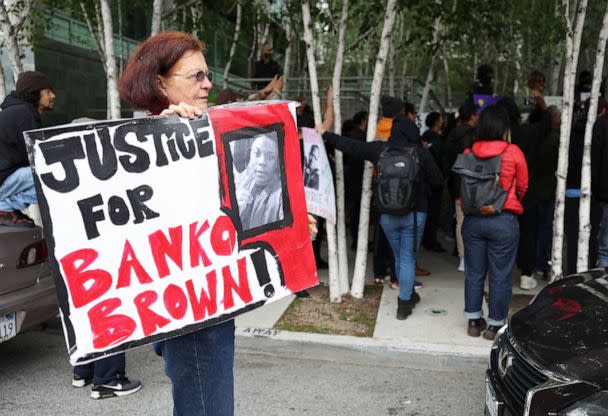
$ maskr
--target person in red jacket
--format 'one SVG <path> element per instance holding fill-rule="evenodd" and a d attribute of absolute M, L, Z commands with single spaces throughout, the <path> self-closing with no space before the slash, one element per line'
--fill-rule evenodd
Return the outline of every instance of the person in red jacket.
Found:
<path fill-rule="evenodd" d="M 517 216 L 523 213 L 522 199 L 528 187 L 528 169 L 524 155 L 518 146 L 510 143 L 509 117 L 506 111 L 498 106 L 489 106 L 481 113 L 478 126 L 478 138 L 471 150 L 477 157 L 484 159 L 501 155 L 500 185 L 508 194 L 501 214 L 484 216 L 465 215 L 462 231 L 465 248 L 465 316 L 469 319 L 468 328 L 468 336 L 480 336 L 483 330 L 484 338 L 493 340 L 498 330 L 506 321 L 510 304 L 512 287 L 512 274 L 517 252 L 519 237 L 519 225 Z M 482 307 L 485 279 L 487 274 L 489 281 L 489 311 L 488 322 L 483 318 Z"/>

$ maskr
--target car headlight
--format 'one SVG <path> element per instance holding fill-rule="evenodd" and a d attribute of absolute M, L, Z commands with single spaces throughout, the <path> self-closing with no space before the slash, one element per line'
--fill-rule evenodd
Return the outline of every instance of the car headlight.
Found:
<path fill-rule="evenodd" d="M 599 391 L 579 401 L 567 408 L 559 412 L 557 416 L 602 416 L 608 414 L 608 391 Z"/>

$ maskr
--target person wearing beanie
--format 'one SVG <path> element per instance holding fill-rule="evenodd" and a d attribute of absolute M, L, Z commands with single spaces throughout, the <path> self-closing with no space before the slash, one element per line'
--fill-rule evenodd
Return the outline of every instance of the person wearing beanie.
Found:
<path fill-rule="evenodd" d="M 393 120 L 398 114 L 403 114 L 404 108 L 404 103 L 400 98 L 389 96 L 384 96 L 381 98 L 382 116 L 377 125 L 376 132 L 376 140 L 387 141 L 390 136 L 391 129 L 392 129 Z"/>
<path fill-rule="evenodd" d="M 42 112 L 54 109 L 55 96 L 48 77 L 39 71 L 28 71 L 21 74 L 17 81 L 15 90 L 7 96 L 0 106 L 0 162 L 0 225 L 24 227 L 35 227 L 33 220 L 20 211 L 32 204 L 38 204 L 32 174 L 24 141 L 23 132 L 43 127 L 40 118 Z"/>

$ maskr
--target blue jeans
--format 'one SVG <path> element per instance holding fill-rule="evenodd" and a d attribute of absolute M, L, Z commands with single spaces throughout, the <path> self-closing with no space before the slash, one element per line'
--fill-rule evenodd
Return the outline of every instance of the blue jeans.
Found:
<path fill-rule="evenodd" d="M 602 208 L 602 213 L 598 236 L 598 267 L 608 267 L 608 206 L 606 203 Z"/>
<path fill-rule="evenodd" d="M 402 300 L 410 300 L 413 289 L 415 276 L 416 258 L 414 252 L 414 246 L 418 250 L 423 236 L 425 225 L 426 213 L 422 212 L 416 212 L 416 241 L 414 241 L 414 212 L 404 216 L 395 216 L 387 214 L 381 214 L 380 223 L 383 229 L 391 247 L 395 258 L 395 268 L 399 282 L 400 288 L 399 298 Z"/>
<path fill-rule="evenodd" d="M 118 354 L 101 359 L 88 364 L 75 366 L 73 370 L 75 374 L 82 378 L 87 379 L 92 377 L 94 385 L 98 385 L 105 384 L 126 376 L 125 371 L 126 365 L 124 353 Z"/>
<path fill-rule="evenodd" d="M 510 213 L 504 213 L 498 216 L 481 217 L 465 216 L 462 232 L 465 248 L 465 316 L 469 319 L 477 319 L 483 316 L 482 309 L 484 285 L 486 273 L 489 277 L 489 315 L 488 324 L 498 326 L 504 324 L 507 319 L 512 289 L 512 272 L 516 258 L 519 238 L 519 225 L 517 217 Z"/>
<path fill-rule="evenodd" d="M 232 416 L 234 412 L 234 385 L 233 370 L 235 343 L 235 321 L 231 319 L 223 323 L 153 344 L 155 351 L 165 359 L 165 372 L 172 382 L 173 408 L 173 416 Z"/>
<path fill-rule="evenodd" d="M 32 171 L 30 167 L 24 167 L 18 169 L 5 179 L 0 188 L 0 211 L 15 211 L 27 208 L 29 205 L 38 203 L 35 187 L 34 185 Z"/>

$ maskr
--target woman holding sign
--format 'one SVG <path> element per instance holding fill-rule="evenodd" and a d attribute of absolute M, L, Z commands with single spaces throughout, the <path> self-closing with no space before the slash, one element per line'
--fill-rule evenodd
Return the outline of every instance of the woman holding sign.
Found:
<path fill-rule="evenodd" d="M 212 87 L 212 77 L 204 57 L 205 47 L 199 40 L 187 34 L 179 32 L 165 32 L 148 39 L 140 45 L 126 68 L 119 85 L 121 97 L 138 108 L 147 109 L 151 114 L 172 115 L 188 118 L 200 117 L 207 109 L 209 92 Z M 174 415 L 202 415 L 229 416 L 234 413 L 233 382 L 234 338 L 234 320 L 229 320 L 217 325 L 156 343 L 155 351 L 165 359 L 165 372 L 172 382 Z"/>

